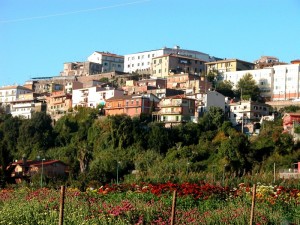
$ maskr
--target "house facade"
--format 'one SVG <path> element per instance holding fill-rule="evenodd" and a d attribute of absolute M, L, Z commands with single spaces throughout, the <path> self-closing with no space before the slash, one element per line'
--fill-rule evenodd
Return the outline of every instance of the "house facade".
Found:
<path fill-rule="evenodd" d="M 13 162 L 5 169 L 9 172 L 11 180 L 12 180 L 17 183 L 21 183 L 23 181 L 29 181 L 32 176 L 36 174 L 42 174 L 43 176 L 52 177 L 50 178 L 58 177 L 62 177 L 67 175 L 68 171 L 68 167 L 66 164 L 59 160 L 29 160 L 24 159 Z"/>
<path fill-rule="evenodd" d="M 36 112 L 45 112 L 47 106 L 45 101 L 39 99 L 40 94 L 34 93 L 26 93 L 28 94 L 23 94 L 19 95 L 18 99 L 10 102 L 10 109 L 11 109 L 10 113 L 11 113 L 13 117 L 19 117 L 27 119 L 31 119 L 32 115 Z"/>
<path fill-rule="evenodd" d="M 87 61 L 83 62 L 70 62 L 64 63 L 64 67 L 63 70 L 60 74 L 60 76 L 86 76 L 94 74 L 98 74 L 102 72 L 102 66 L 101 64 Z"/>
<path fill-rule="evenodd" d="M 5 108 L 6 113 L 10 113 L 11 111 L 11 102 L 13 102 L 20 98 L 19 97 L 19 96 L 25 94 L 32 93 L 32 90 L 29 89 L 25 87 L 17 85 L 13 86 L 5 86 L 0 88 L 0 105 Z"/>
<path fill-rule="evenodd" d="M 119 71 L 123 72 L 124 68 L 124 56 L 119 55 L 107 52 L 103 52 L 95 51 L 95 52 L 91 54 L 88 58 L 88 62 L 92 62 L 103 65 L 102 66 L 102 72 L 106 73 L 107 72 L 115 71 Z"/>
<path fill-rule="evenodd" d="M 210 89 L 211 87 L 211 83 L 206 81 L 203 77 L 198 76 L 200 75 L 196 75 L 185 73 L 181 74 L 174 74 L 170 75 L 167 79 L 167 88 L 173 89 L 182 90 L 187 94 L 193 94 L 202 92 L 203 93 Z"/>
<path fill-rule="evenodd" d="M 193 98 L 197 99 L 196 100 L 196 107 L 198 115 L 198 117 L 204 116 L 203 115 L 204 113 L 208 111 L 210 107 L 218 107 L 222 109 L 225 114 L 226 110 L 225 101 L 225 96 L 218 92 L 214 91 L 207 91 L 206 93 L 202 93 L 194 95 Z"/>
<path fill-rule="evenodd" d="M 229 105 L 230 109 L 230 113 L 229 118 L 233 125 L 243 124 L 244 125 L 248 123 L 259 122 L 263 116 L 268 116 L 270 113 L 270 106 L 266 104 L 257 102 L 249 101 L 242 101 L 238 102 L 231 102 Z"/>
<path fill-rule="evenodd" d="M 47 112 L 51 117 L 53 120 L 57 120 L 68 112 L 69 109 L 72 108 L 72 97 L 71 95 L 66 93 L 63 91 L 56 91 L 58 92 L 53 92 L 48 96 L 46 97 L 47 107 Z"/>
<path fill-rule="evenodd" d="M 250 62 L 242 61 L 244 60 L 234 59 L 224 59 L 226 60 L 221 60 L 213 62 L 209 62 L 205 63 L 206 69 L 206 74 L 207 76 L 210 72 L 215 71 L 219 74 L 222 75 L 226 72 L 238 71 L 243 70 L 253 70 L 254 68 L 254 64 Z"/>
<path fill-rule="evenodd" d="M 274 71 L 273 88 L 273 93 L 272 98 L 274 101 L 291 100 L 300 99 L 300 64 L 289 64 L 287 65 L 279 65 L 273 66 Z"/>
<path fill-rule="evenodd" d="M 251 74 L 256 83 L 260 90 L 261 94 L 262 97 L 266 99 L 270 99 L 272 98 L 273 88 L 273 84 L 274 70 L 271 66 L 271 68 L 258 69 L 252 70 L 234 71 L 230 72 L 224 72 L 223 75 L 223 80 L 230 81 L 233 85 L 233 89 L 236 89 L 236 86 L 240 79 L 246 74 Z"/>
<path fill-rule="evenodd" d="M 152 94 L 144 94 L 140 95 L 125 95 L 111 98 L 106 101 L 105 110 L 105 115 L 109 116 L 110 115 L 119 115 L 124 114 L 128 115 L 132 117 L 140 116 L 142 114 L 146 114 L 150 115 L 152 111 L 156 109 L 158 102 L 160 101 L 159 98 Z"/>
<path fill-rule="evenodd" d="M 76 89 L 72 91 L 72 107 L 78 106 L 95 108 L 99 105 L 105 105 L 107 99 L 118 96 L 122 96 L 124 95 L 124 91 L 123 90 L 119 90 L 109 86 L 105 87 L 94 86 L 92 87 Z"/>
<path fill-rule="evenodd" d="M 149 90 L 165 88 L 167 83 L 166 79 L 156 78 L 151 78 L 149 79 L 143 79 L 138 81 L 132 80 L 130 80 L 126 81 L 126 85 L 121 88 L 129 95 L 134 94 L 136 94 L 147 93 Z"/>
<path fill-rule="evenodd" d="M 279 59 L 277 57 L 269 56 L 261 56 L 261 58 L 257 60 L 254 61 L 255 67 L 255 69 L 261 69 L 269 67 L 273 67 L 275 65 L 283 65 L 288 63 L 280 62 Z"/>
<path fill-rule="evenodd" d="M 140 74 L 151 74 L 151 67 L 152 59 L 156 57 L 162 56 L 168 54 L 172 54 L 191 57 L 192 58 L 200 59 L 207 62 L 211 59 L 210 58 L 208 54 L 192 50 L 188 50 L 182 49 L 178 46 L 174 46 L 174 48 L 169 48 L 165 47 L 161 49 L 147 51 L 130 54 L 124 55 L 124 72 L 130 73 L 135 72 L 139 73 Z"/>
<path fill-rule="evenodd" d="M 200 75 L 204 71 L 205 67 L 204 63 L 207 62 L 200 59 L 195 58 L 177 54 L 166 54 L 168 55 L 164 55 L 152 58 L 151 67 L 152 72 L 152 76 L 156 77 L 160 77 L 164 78 L 169 76 L 171 73 L 174 74 L 186 73 L 191 74 L 196 74 Z"/>
<path fill-rule="evenodd" d="M 186 122 L 193 121 L 195 116 L 195 99 L 189 98 L 183 95 L 176 95 L 178 96 L 174 96 L 163 98 L 162 98 L 158 105 L 159 111 L 155 112 L 152 113 L 154 120 L 160 122 L 164 123 L 166 127 L 169 127 L 174 125 L 178 125 Z"/>
<path fill-rule="evenodd" d="M 285 132 L 292 133 L 293 131 L 294 125 L 295 123 L 299 124 L 300 122 L 300 113 L 285 113 L 282 118 L 283 122 L 283 128 Z"/>

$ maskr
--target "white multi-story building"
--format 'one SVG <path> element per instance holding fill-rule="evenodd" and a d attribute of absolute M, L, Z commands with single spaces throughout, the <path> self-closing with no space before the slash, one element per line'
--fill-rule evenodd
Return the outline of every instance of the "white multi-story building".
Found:
<path fill-rule="evenodd" d="M 272 68 L 268 68 L 253 70 L 246 70 L 240 71 L 224 72 L 223 74 L 223 78 L 224 80 L 232 82 L 233 86 L 234 90 L 235 89 L 237 84 L 242 77 L 246 74 L 251 74 L 253 78 L 256 82 L 261 92 L 261 96 L 265 98 L 271 98 L 272 96 L 272 90 L 273 86 L 272 86 L 274 71 L 275 70 L 271 67 Z"/>
<path fill-rule="evenodd" d="M 147 51 L 130 54 L 125 55 L 124 58 L 124 72 L 130 73 L 135 72 L 137 72 L 143 74 L 150 74 L 151 72 L 151 68 L 152 58 L 158 57 L 167 54 L 175 54 L 189 57 L 199 59 L 206 62 L 210 61 L 210 58 L 208 54 L 192 50 L 188 50 L 182 49 L 178 46 L 173 47 L 175 48 L 169 48 L 165 47 L 161 49 Z"/>
<path fill-rule="evenodd" d="M 122 96 L 124 95 L 124 91 L 123 90 L 119 90 L 111 87 L 107 87 L 103 88 L 103 87 L 94 86 L 94 87 L 85 88 L 77 89 L 73 89 L 72 94 L 72 107 L 79 106 L 95 108 L 100 104 L 101 105 L 105 105 L 107 99 L 114 97 Z"/>
<path fill-rule="evenodd" d="M 229 118 L 233 125 L 241 124 L 243 125 L 252 122 L 259 122 L 263 116 L 267 116 L 269 115 L 270 107 L 269 105 L 263 103 L 248 101 L 241 101 L 239 102 L 234 102 L 230 103 L 230 114 Z"/>
<path fill-rule="evenodd" d="M 43 102 L 38 100 L 38 95 L 34 93 L 28 93 L 26 94 L 20 94 L 18 99 L 14 101 L 10 102 L 11 106 L 11 113 L 13 117 L 19 117 L 27 119 L 30 119 L 35 112 L 47 111 L 46 110 L 46 103 Z"/>
<path fill-rule="evenodd" d="M 287 65 L 279 65 L 273 66 L 274 71 L 273 92 L 273 99 L 274 101 L 281 100 L 291 100 L 300 99 L 300 64 L 289 64 Z"/>
<path fill-rule="evenodd" d="M 205 93 L 199 93 L 192 97 L 196 99 L 196 104 L 198 115 L 199 116 L 204 115 L 202 114 L 210 110 L 208 109 L 213 106 L 215 107 L 219 107 L 220 108 L 225 112 L 225 96 L 218 92 L 214 91 L 208 91 Z"/>
<path fill-rule="evenodd" d="M 33 93 L 31 92 L 33 91 L 29 89 L 22 86 L 16 85 L 14 86 L 5 86 L 0 88 L 0 105 L 5 106 L 6 108 L 6 113 L 10 113 L 10 107 L 9 107 L 11 102 L 17 100 L 21 94 Z"/>
<path fill-rule="evenodd" d="M 95 51 L 95 52 L 91 54 L 88 58 L 88 61 L 100 64 L 102 65 L 102 72 L 106 72 L 119 71 L 123 72 L 124 68 L 124 56 L 118 55 L 111 53 L 107 52 L 103 52 Z"/>

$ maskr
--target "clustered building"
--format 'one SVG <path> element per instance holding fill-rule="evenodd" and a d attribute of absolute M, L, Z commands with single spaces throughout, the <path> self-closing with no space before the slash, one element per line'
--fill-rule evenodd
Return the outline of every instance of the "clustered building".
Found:
<path fill-rule="evenodd" d="M 190 121 L 195 121 L 212 106 L 217 106 L 227 112 L 231 121 L 234 125 L 245 124 L 255 121 L 259 121 L 270 113 L 270 106 L 280 107 L 297 102 L 300 97 L 300 60 L 293 60 L 290 64 L 281 62 L 276 57 L 264 56 L 252 63 L 238 59 L 221 59 L 199 51 L 182 49 L 178 45 L 173 48 L 165 47 L 161 49 L 140 52 L 122 56 L 113 53 L 96 51 L 89 55 L 86 62 L 70 62 L 64 63 L 63 69 L 58 76 L 33 78 L 27 81 L 24 85 L 6 86 L 0 88 L 0 103 L 2 108 L 6 113 L 10 113 L 14 116 L 21 116 L 25 118 L 30 118 L 34 112 L 45 111 L 55 120 L 79 107 L 99 108 L 104 115 L 126 114 L 133 117 L 147 114 L 152 116 L 153 121 L 158 121 L 170 126 Z M 251 101 L 234 102 L 212 89 L 212 84 L 206 80 L 206 76 L 211 73 L 215 73 L 219 79 L 232 82 L 234 89 L 240 79 L 246 74 L 251 74 L 261 92 L 261 97 L 267 101 L 263 104 Z"/>

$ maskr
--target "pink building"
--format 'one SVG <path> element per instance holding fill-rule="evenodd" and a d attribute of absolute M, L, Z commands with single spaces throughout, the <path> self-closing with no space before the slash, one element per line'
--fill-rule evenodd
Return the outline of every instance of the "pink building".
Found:
<path fill-rule="evenodd" d="M 159 100 L 155 95 L 151 94 L 144 94 L 140 95 L 126 95 L 117 97 L 113 97 L 109 99 L 107 99 L 105 106 L 105 115 L 115 115 L 126 114 L 132 117 L 139 116 L 142 114 L 151 114 L 151 113 L 156 107 L 159 101 Z"/>

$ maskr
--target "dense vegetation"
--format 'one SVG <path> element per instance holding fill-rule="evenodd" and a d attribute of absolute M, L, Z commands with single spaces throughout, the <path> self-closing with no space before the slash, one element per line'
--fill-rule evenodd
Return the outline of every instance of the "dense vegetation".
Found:
<path fill-rule="evenodd" d="M 213 106 L 197 123 L 188 123 L 166 129 L 161 123 L 153 123 L 149 117 L 131 118 L 125 115 L 101 117 L 96 109 L 84 108 L 79 108 L 77 113 L 66 115 L 54 123 L 49 116 L 43 113 L 37 113 L 30 119 L 15 118 L 8 115 L 2 115 L 0 119 L 0 165 L 4 168 L 14 160 L 19 159 L 25 156 L 29 159 L 35 159 L 39 156 L 48 159 L 59 159 L 69 165 L 69 177 L 63 181 L 70 185 L 83 188 L 92 183 L 102 184 L 116 182 L 117 174 L 121 181 L 171 182 L 195 181 L 211 173 L 212 179 L 220 180 L 225 177 L 238 178 L 247 175 L 272 172 L 274 162 L 278 169 L 282 167 L 287 168 L 293 163 L 300 160 L 300 152 L 298 146 L 293 143 L 292 136 L 282 133 L 282 122 L 279 117 L 273 122 L 264 122 L 259 135 L 249 137 L 235 130 L 228 121 L 224 121 L 223 111 Z M 1 170 L 1 185 L 6 183 L 8 174 Z M 132 171 L 138 172 L 132 175 Z"/>
<path fill-rule="evenodd" d="M 81 192 L 77 189 L 67 187 L 64 208 L 64 224 L 97 224 L 106 225 L 110 224 L 121 225 L 129 224 L 142 225 L 146 224 L 157 225 L 171 224 L 172 197 L 175 189 L 177 193 L 177 200 L 175 218 L 175 224 L 215 224 L 249 224 L 250 219 L 252 188 L 244 184 L 231 189 L 203 182 L 176 184 L 168 182 L 153 185 L 121 184 L 106 185 L 96 189 L 88 188 L 85 192 Z M 60 197 L 58 190 L 46 188 L 32 189 L 25 187 L 0 190 L 0 224 L 57 224 L 59 220 Z M 269 225 L 274 224 L 300 224 L 300 189 L 288 189 L 281 186 L 257 185 L 256 192 L 255 214 L 253 224 Z"/>

